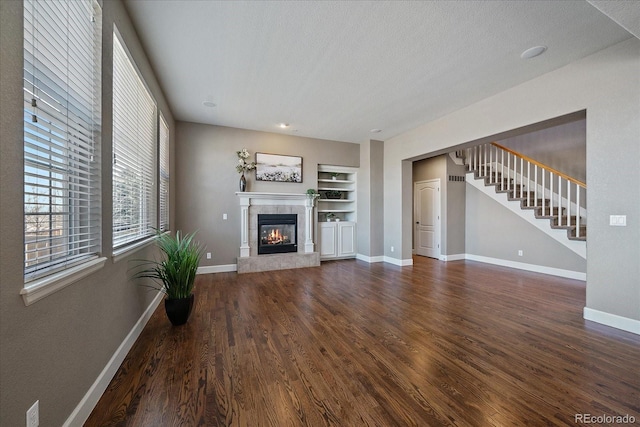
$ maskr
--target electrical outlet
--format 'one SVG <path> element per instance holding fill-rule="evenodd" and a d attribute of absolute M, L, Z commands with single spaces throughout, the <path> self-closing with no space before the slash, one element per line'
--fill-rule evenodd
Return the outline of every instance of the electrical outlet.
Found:
<path fill-rule="evenodd" d="M 26 415 L 26 427 L 38 427 L 39 425 L 39 400 L 38 400 L 27 410 Z"/>
<path fill-rule="evenodd" d="M 523 250 L 518 250 L 518 256 L 523 256 Z"/>
<path fill-rule="evenodd" d="M 212 256 L 211 252 L 207 252 L 206 255 L 206 259 L 211 259 L 212 257 Z"/>
<path fill-rule="evenodd" d="M 223 213 L 223 218 L 221 219 L 226 220 L 228 219 L 227 213 Z"/>
<path fill-rule="evenodd" d="M 394 246 L 391 246 L 390 249 L 391 252 L 394 252 Z"/>

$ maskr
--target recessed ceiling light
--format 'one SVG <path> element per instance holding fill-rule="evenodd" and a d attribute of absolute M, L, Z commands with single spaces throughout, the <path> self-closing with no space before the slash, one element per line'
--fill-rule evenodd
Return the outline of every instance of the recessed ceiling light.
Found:
<path fill-rule="evenodd" d="M 204 101 L 202 104 L 207 107 L 214 108 L 212 107 L 216 107 L 216 104 L 211 101 Z"/>
<path fill-rule="evenodd" d="M 374 129 L 376 128 L 372 129 L 369 131 L 372 133 L 379 133 L 383 130 L 379 129 Z"/>
<path fill-rule="evenodd" d="M 526 50 L 521 54 L 521 58 L 524 59 L 530 59 L 538 56 L 545 52 L 548 48 L 545 46 L 536 46 L 530 48 Z"/>
<path fill-rule="evenodd" d="M 289 124 L 287 123 L 281 123 L 280 122 L 279 127 L 284 129 L 285 128 L 289 127 Z"/>

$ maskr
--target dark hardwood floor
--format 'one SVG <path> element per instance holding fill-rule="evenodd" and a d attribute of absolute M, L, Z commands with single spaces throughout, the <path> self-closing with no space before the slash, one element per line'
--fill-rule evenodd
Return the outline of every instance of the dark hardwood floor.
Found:
<path fill-rule="evenodd" d="M 315 268 L 238 275 L 230 273 L 197 276 L 195 311 L 186 326 L 171 327 L 160 305 L 89 418 L 85 426 L 279 426 L 368 425 L 372 426 L 445 425 L 471 426 L 578 425 L 574 414 L 631 415 L 640 424 L 640 336 L 582 320 L 586 286 L 581 282 L 467 261 L 442 262 L 415 256 L 414 266 L 402 268 L 387 264 L 369 264 L 355 260 L 327 262 Z"/>

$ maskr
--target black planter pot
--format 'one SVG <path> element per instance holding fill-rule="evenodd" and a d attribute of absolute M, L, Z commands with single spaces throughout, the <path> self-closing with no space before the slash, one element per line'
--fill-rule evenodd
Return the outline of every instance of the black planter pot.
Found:
<path fill-rule="evenodd" d="M 191 294 L 189 297 L 180 299 L 165 299 L 165 308 L 167 316 L 172 324 L 172 325 L 177 326 L 182 325 L 186 323 L 191 313 L 193 307 L 194 299 L 194 294 Z"/>

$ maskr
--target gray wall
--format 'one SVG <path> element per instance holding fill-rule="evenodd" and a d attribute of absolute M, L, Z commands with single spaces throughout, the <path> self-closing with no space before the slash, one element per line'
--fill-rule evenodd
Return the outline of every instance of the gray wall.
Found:
<path fill-rule="evenodd" d="M 383 252 L 382 230 L 383 224 L 383 181 L 384 177 L 383 164 L 383 141 L 370 140 L 360 144 L 360 167 L 358 172 L 357 193 L 357 251 L 360 256 L 370 258 L 382 256 Z"/>
<path fill-rule="evenodd" d="M 578 255 L 508 209 L 498 203 L 471 185 L 466 183 L 466 253 L 474 255 L 579 272 L 586 273 L 586 261 Z M 523 250 L 523 256 L 518 256 L 518 250 Z"/>
<path fill-rule="evenodd" d="M 421 157 L 443 153 L 460 144 L 486 142 L 503 138 L 508 131 L 587 109 L 587 181 L 589 205 L 589 239 L 587 257 L 587 308 L 640 321 L 640 243 L 640 168 L 640 54 L 640 41 L 632 38 L 592 55 L 430 122 L 385 142 L 385 213 L 385 255 L 401 262 L 411 262 L 411 199 L 404 194 L 412 181 L 405 176 L 408 161 Z M 609 226 L 610 214 L 627 214 L 627 228 Z M 399 254 L 390 252 L 391 246 L 403 248 Z M 625 180 L 620 179 L 620 171 L 624 171 Z"/>
<path fill-rule="evenodd" d="M 111 258 L 111 184 L 110 163 L 111 155 L 112 29 L 115 22 L 167 121 L 173 136 L 174 120 L 120 1 L 105 1 L 103 8 L 103 160 L 103 198 L 102 203 L 103 233 L 102 250 L 108 260 L 101 270 L 29 306 L 24 305 L 20 292 L 23 287 L 22 183 L 23 179 L 22 74 L 23 62 L 23 3 L 18 1 L 0 1 L 0 109 L 0 344 L 0 426 L 25 426 L 25 412 L 38 399 L 41 426 L 61 426 L 84 396 L 155 296 L 127 280 L 127 258 L 114 263 Z M 135 258 L 152 256 L 151 247 L 135 252 Z"/>
<path fill-rule="evenodd" d="M 236 151 L 246 147 L 254 160 L 256 152 L 303 156 L 303 183 L 256 182 L 254 171 L 245 175 L 248 180 L 247 191 L 285 193 L 303 193 L 309 188 L 317 188 L 317 164 L 325 164 L 358 167 L 360 159 L 359 144 L 314 139 L 289 135 L 183 122 L 176 122 L 176 189 L 175 193 L 176 207 L 176 228 L 185 232 L 198 231 L 198 239 L 207 246 L 207 252 L 212 252 L 212 260 L 203 259 L 200 266 L 211 266 L 236 264 L 240 243 L 240 204 L 235 192 L 239 191 L 239 175 L 234 168 L 238 160 Z M 222 220 L 225 212 L 228 219 Z"/>
<path fill-rule="evenodd" d="M 499 144 L 525 155 L 582 182 L 586 182 L 586 118 L 568 123 L 497 141 Z"/>
<path fill-rule="evenodd" d="M 464 181 L 448 181 L 447 177 L 446 188 L 447 220 L 447 238 L 445 255 L 453 255 L 464 254 L 466 251 L 465 239 L 466 233 L 466 186 Z M 466 176 L 466 171 L 465 166 L 455 164 L 449 155 L 446 156 L 447 166 L 447 175 L 450 176 Z"/>

